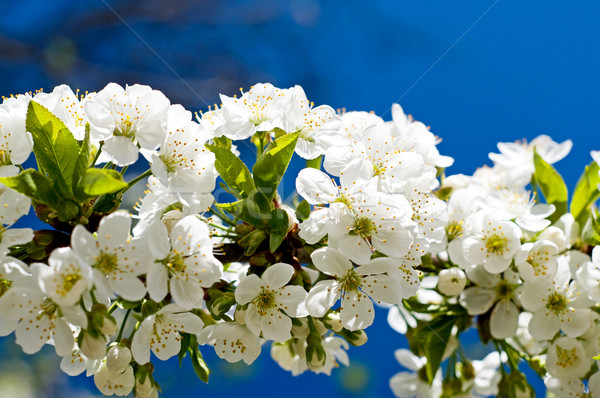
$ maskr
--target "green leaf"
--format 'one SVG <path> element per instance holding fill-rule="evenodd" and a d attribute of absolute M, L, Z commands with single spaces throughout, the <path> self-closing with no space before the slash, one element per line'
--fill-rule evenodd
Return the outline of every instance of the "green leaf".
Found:
<path fill-rule="evenodd" d="M 270 250 L 273 254 L 279 247 L 287 235 L 289 223 L 287 212 L 281 208 L 277 208 L 271 212 L 270 227 Z"/>
<path fill-rule="evenodd" d="M 229 150 L 217 145 L 205 145 L 209 150 L 215 154 L 215 167 L 222 178 L 231 190 L 231 193 L 235 195 L 239 200 L 247 197 L 249 193 L 255 190 L 254 182 L 251 173 L 244 163 L 234 154 Z"/>
<path fill-rule="evenodd" d="M 190 340 L 189 346 L 190 354 L 192 365 L 196 374 L 203 382 L 208 383 L 209 376 L 210 372 L 211 372 L 203 358 L 198 347 L 195 336 L 192 336 Z"/>
<path fill-rule="evenodd" d="M 575 219 L 581 226 L 585 224 L 589 211 L 590 207 L 600 196 L 600 192 L 598 189 L 598 185 L 600 182 L 600 168 L 594 160 L 586 167 L 577 184 L 571 201 L 570 210 Z"/>
<path fill-rule="evenodd" d="M 411 329 L 408 334 L 410 349 L 417 355 L 426 357 L 427 361 L 425 368 L 427 380 L 430 384 L 433 382 L 435 375 L 440 367 L 443 357 L 444 352 L 448 346 L 448 342 L 451 336 L 452 329 L 456 321 L 456 317 L 451 315 L 440 315 L 429 322 L 421 321 L 415 329 Z"/>
<path fill-rule="evenodd" d="M 79 145 L 73 135 L 60 119 L 55 116 L 47 109 L 34 101 L 30 101 L 28 107 L 26 122 L 26 129 L 32 134 L 34 145 L 33 149 L 38 165 L 40 171 L 48 176 L 53 181 L 57 181 L 57 187 L 61 196 L 70 198 L 73 194 L 73 186 L 72 184 L 76 161 L 80 151 Z"/>
<path fill-rule="evenodd" d="M 94 197 L 117 192 L 122 189 L 127 187 L 127 184 L 119 173 L 113 170 L 91 168 L 86 171 L 77 187 L 77 191 L 80 198 L 85 197 Z"/>
<path fill-rule="evenodd" d="M 229 213 L 236 218 L 256 227 L 267 231 L 269 226 L 269 221 L 271 217 L 271 201 L 259 190 L 250 193 L 249 197 L 235 202 L 218 204 L 216 206 Z"/>
<path fill-rule="evenodd" d="M 306 160 L 306 167 L 309 168 L 314 168 L 320 170 L 322 164 L 323 156 L 321 155 L 316 158 L 312 159 Z"/>
<path fill-rule="evenodd" d="M 285 134 L 268 145 L 265 152 L 258 158 L 252 170 L 254 181 L 257 188 L 262 188 L 263 192 L 270 201 L 275 195 L 279 184 L 288 166 L 294 152 L 299 133 Z"/>
<path fill-rule="evenodd" d="M 596 212 L 593 208 L 588 211 L 589 217 L 584 226 L 583 224 L 581 235 L 584 242 L 593 245 L 600 245 L 600 223 L 597 218 Z"/>
<path fill-rule="evenodd" d="M 311 210 L 310 204 L 305 200 L 303 200 L 303 201 L 299 203 L 296 209 L 296 217 L 297 217 L 299 221 L 303 221 L 307 219 L 310 216 Z"/>
<path fill-rule="evenodd" d="M 75 166 L 73 174 L 73 187 L 79 186 L 79 183 L 90 166 L 91 158 L 91 150 L 90 135 L 89 122 L 86 127 L 84 140 L 80 143 L 79 153 L 75 162 Z"/>
<path fill-rule="evenodd" d="M 1 183 L 14 190 L 29 197 L 34 201 L 38 203 L 44 204 L 50 207 L 54 207 L 58 203 L 58 198 L 57 194 L 53 188 L 50 180 L 44 175 L 38 171 L 33 169 L 28 169 L 17 175 L 12 177 L 0 177 L 0 183 Z"/>
<path fill-rule="evenodd" d="M 550 165 L 534 150 L 534 159 L 535 171 L 533 177 L 534 181 L 539 187 L 548 204 L 552 204 L 556 207 L 556 211 L 549 217 L 550 221 L 554 222 L 567 212 L 568 191 L 563 179 L 559 173 Z"/>
<path fill-rule="evenodd" d="M 253 255 L 256 251 L 261 243 L 266 239 L 268 235 L 263 230 L 256 229 L 251 232 L 239 240 L 239 245 L 245 248 L 244 255 L 249 256 Z"/>

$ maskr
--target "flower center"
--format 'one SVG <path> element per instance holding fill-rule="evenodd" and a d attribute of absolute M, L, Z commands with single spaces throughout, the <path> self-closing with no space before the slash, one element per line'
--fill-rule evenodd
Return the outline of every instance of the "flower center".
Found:
<path fill-rule="evenodd" d="M 451 221 L 447 226 L 446 230 L 448 238 L 449 241 L 453 240 L 462 236 L 464 222 L 462 221 Z"/>
<path fill-rule="evenodd" d="M 82 279 L 82 276 L 80 271 L 75 271 L 75 272 L 68 274 L 64 275 L 63 278 L 63 287 L 64 293 L 70 292 L 71 290 L 78 281 Z"/>
<path fill-rule="evenodd" d="M 514 295 L 513 292 L 513 288 L 510 283 L 506 280 L 502 279 L 496 286 L 495 293 L 496 291 L 496 297 L 501 300 L 504 299 L 508 300 L 512 299 Z"/>
<path fill-rule="evenodd" d="M 165 264 L 171 271 L 176 272 L 181 272 L 185 271 L 186 267 L 183 256 L 182 256 L 178 253 L 174 252 L 176 253 L 172 253 L 165 261 Z"/>
<path fill-rule="evenodd" d="M 58 308 L 58 306 L 51 300 L 47 298 L 46 298 L 41 305 L 41 310 L 39 314 L 37 315 L 36 319 L 39 320 L 44 316 L 46 316 L 51 319 L 53 319 Z"/>
<path fill-rule="evenodd" d="M 341 288 L 345 292 L 357 291 L 361 287 L 362 283 L 362 278 L 356 273 L 354 269 L 350 269 L 346 275 L 341 282 L 342 284 Z"/>
<path fill-rule="evenodd" d="M 354 226 L 354 228 L 350 231 L 350 235 L 357 235 L 363 238 L 368 238 L 376 231 L 376 227 L 371 219 L 367 217 L 361 217 L 356 219 Z"/>
<path fill-rule="evenodd" d="M 564 349 L 558 345 L 556 345 L 555 348 L 557 356 L 557 365 L 563 368 L 567 368 L 573 366 L 579 359 L 579 358 L 576 352 L 577 351 L 575 347 L 570 350 L 568 349 Z"/>
<path fill-rule="evenodd" d="M 115 129 L 113 133 L 114 136 L 122 136 L 134 139 L 135 133 L 134 123 L 128 114 L 124 120 L 123 118 Z"/>
<path fill-rule="evenodd" d="M 116 254 L 112 253 L 101 252 L 94 265 L 94 267 L 98 269 L 105 274 L 111 274 L 119 269 L 118 264 L 118 258 Z"/>
<path fill-rule="evenodd" d="M 271 309 L 276 307 L 275 292 L 271 290 L 268 290 L 263 288 L 260 293 L 253 301 L 254 305 L 255 304 L 260 315 L 265 315 L 267 310 Z"/>
<path fill-rule="evenodd" d="M 485 245 L 488 253 L 498 255 L 503 255 L 505 250 L 507 246 L 508 240 L 504 237 L 497 234 L 494 234 L 486 239 Z"/>
<path fill-rule="evenodd" d="M 548 298 L 546 308 L 551 311 L 556 315 L 563 313 L 567 308 L 568 301 L 565 296 L 557 292 L 553 292 Z"/>

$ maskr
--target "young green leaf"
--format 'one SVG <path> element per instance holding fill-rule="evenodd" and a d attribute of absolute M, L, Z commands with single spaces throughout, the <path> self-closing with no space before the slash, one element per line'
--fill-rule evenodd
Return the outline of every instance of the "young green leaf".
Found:
<path fill-rule="evenodd" d="M 209 150 L 215 154 L 215 167 L 220 175 L 232 192 L 239 200 L 247 197 L 249 193 L 255 190 L 254 182 L 251 173 L 244 163 L 234 154 L 229 150 L 217 145 L 205 145 Z"/>
<path fill-rule="evenodd" d="M 600 196 L 600 192 L 598 189 L 598 185 L 600 182 L 600 168 L 594 160 L 586 167 L 577 184 L 571 201 L 570 210 L 571 213 L 579 225 L 585 225 L 590 207 Z"/>
<path fill-rule="evenodd" d="M 77 195 L 80 199 L 90 198 L 116 192 L 128 186 L 119 173 L 113 170 L 91 168 L 86 171 L 76 189 Z"/>
<path fill-rule="evenodd" d="M 252 170 L 254 181 L 257 188 L 261 188 L 270 201 L 275 196 L 278 186 L 288 166 L 293 154 L 299 134 L 295 133 L 293 134 L 285 134 L 268 145 L 265 152 L 259 157 Z"/>
<path fill-rule="evenodd" d="M 193 336 L 190 340 L 189 350 L 193 368 L 196 374 L 203 382 L 208 383 L 209 376 L 210 372 L 211 372 L 203 358 L 197 344 L 195 336 Z"/>
<path fill-rule="evenodd" d="M 75 166 L 73 174 L 73 187 L 77 187 L 81 179 L 84 175 L 90 166 L 91 158 L 91 149 L 89 123 L 86 128 L 84 140 L 80 143 L 79 153 L 75 162 Z"/>
<path fill-rule="evenodd" d="M 296 209 L 296 217 L 297 217 L 299 221 L 303 221 L 307 219 L 310 215 L 311 211 L 311 207 L 309 203 L 305 200 L 303 200 L 303 201 L 299 203 Z"/>
<path fill-rule="evenodd" d="M 77 158 L 80 151 L 79 145 L 73 135 L 60 119 L 55 116 L 47 109 L 34 101 L 30 101 L 28 107 L 26 119 L 26 128 L 32 135 L 34 145 L 33 149 L 38 165 L 40 171 L 48 176 L 50 180 L 57 181 L 57 187 L 61 196 L 66 197 L 73 197 L 73 177 Z"/>
<path fill-rule="evenodd" d="M 452 329 L 456 321 L 457 317 L 450 315 L 441 315 L 428 322 L 422 321 L 413 329 L 407 334 L 411 350 L 417 355 L 426 356 L 427 362 L 425 366 L 427 380 L 431 385 L 442 361 L 444 352 L 448 346 L 448 342 L 451 336 Z"/>
<path fill-rule="evenodd" d="M 549 164 L 534 150 L 534 160 L 535 170 L 533 178 L 540 189 L 548 204 L 555 204 L 556 211 L 549 217 L 550 221 L 554 222 L 567 212 L 568 191 L 563 179 L 557 171 Z"/>
<path fill-rule="evenodd" d="M 256 229 L 251 232 L 239 240 L 239 245 L 245 248 L 244 255 L 249 256 L 253 255 L 256 251 L 261 243 L 266 239 L 268 235 L 263 230 Z"/>
<path fill-rule="evenodd" d="M 15 176 L 11 177 L 0 177 L 0 183 L 1 183 L 14 190 L 29 197 L 35 202 L 47 205 L 47 206 L 54 207 L 58 201 L 58 197 L 56 192 L 52 186 L 52 182 L 44 175 L 38 171 L 33 169 L 28 169 Z"/>
<path fill-rule="evenodd" d="M 270 251 L 275 252 L 279 247 L 287 235 L 289 222 L 287 212 L 281 208 L 277 208 L 271 212 L 270 227 Z"/>

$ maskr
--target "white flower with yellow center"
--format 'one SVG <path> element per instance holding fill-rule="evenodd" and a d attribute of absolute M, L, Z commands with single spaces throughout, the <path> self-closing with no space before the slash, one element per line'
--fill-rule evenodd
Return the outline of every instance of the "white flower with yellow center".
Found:
<path fill-rule="evenodd" d="M 575 282 L 571 280 L 571 275 L 568 265 L 560 262 L 556 274 L 551 283 L 542 284 L 525 282 L 520 290 L 520 300 L 524 308 L 533 313 L 528 329 L 532 336 L 539 340 L 551 340 L 560 329 L 568 336 L 574 338 L 580 336 L 589 328 L 591 320 L 591 311 L 587 306 L 585 295 L 580 295 L 580 291 Z"/>
<path fill-rule="evenodd" d="M 24 352 L 28 354 L 36 353 L 46 344 L 51 344 L 55 346 L 56 351 L 59 356 L 66 356 L 71 354 L 75 343 L 74 337 L 69 323 L 83 328 L 87 327 L 87 316 L 79 304 L 68 306 L 64 305 L 60 306 L 41 292 L 38 287 L 15 286 L 8 290 L 0 299 L 0 314 L 3 319 L 16 320 L 18 324 L 15 331 L 17 344 L 21 346 Z M 40 269 L 33 263 L 32 268 L 33 278 L 35 278 Z"/>
<path fill-rule="evenodd" d="M 498 143 L 498 148 L 501 153 L 490 153 L 489 157 L 494 163 L 498 167 L 507 174 L 507 180 L 512 186 L 523 187 L 529 183 L 535 170 L 533 159 L 534 155 L 534 147 L 537 152 L 547 163 L 552 164 L 562 159 L 569 153 L 572 146 L 572 140 L 567 140 L 559 144 L 555 142 L 548 136 L 541 135 L 533 139 L 530 143 L 524 142 Z"/>
<path fill-rule="evenodd" d="M 544 240 L 540 240 L 533 243 L 531 242 L 523 244 L 515 257 L 515 261 L 521 277 L 525 282 L 540 283 L 547 283 L 553 278 L 556 272 L 557 268 L 558 247 L 550 241 Z"/>
<path fill-rule="evenodd" d="M 315 250 L 311 255 L 314 265 L 323 273 L 334 278 L 318 282 L 309 292 L 306 301 L 306 307 L 310 315 L 317 318 L 321 317 L 341 298 L 340 314 L 342 325 L 349 330 L 357 330 L 366 328 L 373 323 L 374 317 L 373 300 L 379 303 L 399 304 L 403 298 L 407 298 L 415 294 L 419 286 L 419 279 L 416 271 L 409 269 L 399 270 L 395 260 L 387 258 L 378 258 L 355 268 L 351 261 L 339 251 L 330 247 Z"/>
<path fill-rule="evenodd" d="M 31 134 L 26 131 L 25 121 L 27 110 L 31 95 L 18 95 L 20 96 L 5 99 L 0 108 L 0 176 L 9 176 L 16 175 L 18 172 L 16 165 L 20 165 L 28 159 L 33 149 L 33 142 Z"/>
<path fill-rule="evenodd" d="M 106 297 L 114 297 L 114 293 L 127 300 L 136 301 L 144 297 L 146 293 L 145 285 L 137 276 L 146 273 L 148 267 L 146 242 L 142 239 L 131 239 L 130 233 L 131 223 L 131 217 L 126 211 L 118 211 L 105 217 L 101 220 L 95 237 L 81 225 L 76 226 L 71 237 L 71 244 L 74 252 L 78 254 L 83 260 L 93 268 L 94 282 L 95 287 Z"/>
<path fill-rule="evenodd" d="M 562 336 L 555 340 L 548 348 L 546 360 L 546 367 L 549 374 L 557 378 L 564 379 L 581 378 L 588 372 L 592 364 L 592 354 L 587 353 L 584 349 L 581 343 L 572 337 Z"/>
<path fill-rule="evenodd" d="M 192 192 L 207 195 L 211 193 L 214 188 L 217 175 L 214 165 L 215 155 L 204 146 L 208 136 L 198 124 L 192 121 L 192 114 L 180 105 L 173 105 L 169 108 L 167 122 L 167 133 L 166 138 L 157 152 L 151 154 L 151 168 L 152 172 L 164 186 L 168 187 L 169 191 L 178 194 L 188 194 Z"/>
<path fill-rule="evenodd" d="M 520 238 L 522 234 L 521 230 L 512 222 L 499 220 L 494 213 L 483 211 L 473 216 L 472 221 L 472 235 L 464 239 L 462 243 L 465 257 L 468 261 L 475 265 L 482 264 L 489 273 L 500 273 L 508 268 L 520 247 Z"/>
<path fill-rule="evenodd" d="M 110 161 L 119 166 L 126 166 L 134 163 L 138 160 L 139 147 L 149 150 L 154 150 L 164 141 L 166 117 L 170 102 L 160 91 L 151 89 L 149 86 L 137 85 L 123 87 L 114 83 L 110 83 L 84 104 L 85 113 L 91 125 L 91 135 L 94 140 L 103 141 L 102 155 L 98 162 Z"/>
<path fill-rule="evenodd" d="M 405 193 L 407 183 L 420 191 L 429 192 L 438 185 L 435 167 L 426 164 L 422 156 L 416 152 L 406 151 L 398 147 L 387 126 L 383 124 L 373 124 L 359 138 L 355 138 L 349 146 L 331 146 L 327 151 L 324 164 L 325 169 L 333 175 L 339 176 L 356 161 L 368 162 L 371 173 L 369 177 L 375 178 L 378 182 L 378 187 L 380 191 L 388 193 Z"/>
<path fill-rule="evenodd" d="M 290 98 L 288 90 L 276 88 L 270 83 L 258 83 L 251 87 L 250 91 L 242 92 L 241 98 L 230 97 L 223 95 L 220 96 L 222 102 L 221 115 L 223 119 L 223 123 L 215 129 L 218 135 L 223 135 L 233 140 L 241 140 L 252 136 L 257 132 L 264 132 L 269 131 L 275 128 L 283 129 L 283 122 L 282 118 L 284 113 L 289 106 Z"/>
<path fill-rule="evenodd" d="M 188 312 L 176 304 L 169 304 L 161 309 L 156 313 L 144 319 L 134 334 L 131 346 L 131 353 L 136 362 L 142 365 L 150 362 L 150 351 L 152 351 L 157 358 L 164 361 L 179 353 L 181 346 L 181 332 L 197 335 L 203 329 L 203 322 L 198 316 Z"/>
<path fill-rule="evenodd" d="M 156 261 L 149 264 L 146 283 L 148 292 L 152 300 L 159 302 L 163 300 L 169 291 L 175 303 L 186 309 L 202 308 L 204 294 L 203 287 L 209 287 L 221 278 L 223 271 L 223 266 L 213 255 L 213 246 L 208 226 L 195 216 L 186 216 L 177 222 L 169 232 L 163 222 L 159 220 L 147 228 L 142 238 L 147 239 L 149 249 Z"/>
<path fill-rule="evenodd" d="M 64 84 L 55 87 L 51 93 L 39 93 L 34 96 L 33 100 L 47 108 L 50 112 L 61 120 L 71 132 L 77 140 L 83 140 L 85 136 L 85 129 L 88 122 L 84 109 L 85 102 L 92 98 L 94 94 L 90 94 L 86 93 L 80 96 L 78 90 L 75 94 L 69 86 Z"/>
<path fill-rule="evenodd" d="M 307 315 L 303 305 L 306 297 L 306 291 L 300 286 L 286 286 L 293 276 L 295 272 L 291 265 L 284 263 L 276 263 L 267 268 L 260 278 L 254 274 L 248 275 L 240 281 L 235 292 L 236 301 L 242 305 L 248 304 L 245 318 L 246 326 L 257 336 L 261 336 L 265 339 L 280 342 L 290 340 L 291 334 L 292 322 L 290 318 L 303 317 Z"/>
<path fill-rule="evenodd" d="M 38 280 L 41 290 L 58 305 L 65 306 L 71 306 L 76 304 L 80 299 L 84 291 L 92 287 L 92 269 L 89 264 L 85 263 L 71 248 L 58 248 L 51 253 L 48 260 L 48 265 L 36 263 L 31 266 L 36 267 Z"/>
<path fill-rule="evenodd" d="M 300 132 L 295 150 L 298 155 L 305 159 L 313 159 L 325 153 L 325 149 L 326 143 L 321 143 L 321 137 L 328 142 L 330 133 L 335 133 L 339 130 L 340 120 L 335 111 L 329 106 L 323 105 L 313 108 L 313 103 L 308 101 L 303 88 L 297 85 L 289 89 L 289 95 L 291 98 L 291 103 L 284 116 L 284 130 L 289 133 Z"/>
<path fill-rule="evenodd" d="M 498 274 L 491 274 L 485 270 L 482 266 L 477 266 L 467 270 L 468 279 L 472 281 L 475 285 L 468 288 L 463 291 L 459 298 L 459 302 L 467 311 L 471 315 L 478 315 L 487 313 L 493 307 L 490 318 L 490 332 L 493 337 L 497 339 L 501 339 L 514 336 L 518 326 L 519 310 L 515 302 L 518 277 L 515 273 L 508 271 L 502 276 Z"/>
<path fill-rule="evenodd" d="M 235 322 L 225 322 L 220 324 L 209 325 L 204 328 L 198 337 L 198 343 L 202 345 L 207 344 L 213 344 L 216 354 L 221 358 L 232 363 L 242 360 L 249 365 L 258 357 L 261 351 L 261 346 L 260 339 L 246 327 Z"/>

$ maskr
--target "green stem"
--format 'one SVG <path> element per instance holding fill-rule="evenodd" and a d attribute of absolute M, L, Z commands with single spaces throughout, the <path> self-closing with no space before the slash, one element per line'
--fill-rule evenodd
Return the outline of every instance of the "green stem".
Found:
<path fill-rule="evenodd" d="M 91 162 L 91 167 L 93 167 L 96 163 L 102 151 L 102 148 L 104 144 L 104 141 L 101 141 L 99 145 L 98 149 L 92 163 Z"/>
<path fill-rule="evenodd" d="M 113 304 L 110 307 L 107 312 L 108 315 L 112 314 L 116 309 L 117 307 L 118 309 L 118 304 L 119 304 L 121 299 L 119 298 L 117 298 Z"/>
<path fill-rule="evenodd" d="M 103 168 L 104 169 L 111 169 L 113 165 L 113 163 L 109 161 L 110 162 L 107 162 Z"/>
<path fill-rule="evenodd" d="M 131 309 L 128 309 L 126 313 L 125 314 L 123 321 L 115 341 L 120 341 L 125 328 L 126 323 L 128 319 Z"/>
<path fill-rule="evenodd" d="M 138 182 L 151 175 L 152 173 L 150 169 L 149 169 L 145 171 L 145 172 L 131 180 L 128 184 L 127 187 L 120 191 L 120 193 L 123 193 L 130 189 L 133 186 Z"/>
<path fill-rule="evenodd" d="M 129 166 L 125 166 L 121 169 L 120 173 L 122 177 L 123 176 L 127 170 Z"/>

